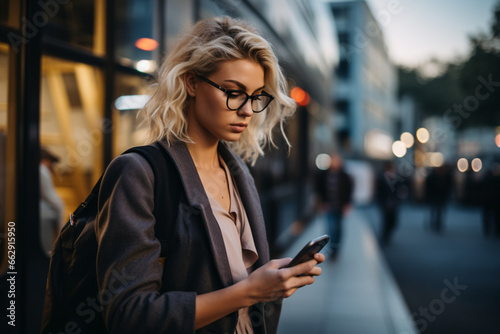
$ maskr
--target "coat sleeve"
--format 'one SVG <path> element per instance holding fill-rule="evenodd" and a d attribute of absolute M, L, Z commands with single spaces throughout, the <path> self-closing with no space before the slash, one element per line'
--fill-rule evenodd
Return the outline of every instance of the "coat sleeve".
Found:
<path fill-rule="evenodd" d="M 138 154 L 133 153 L 120 156 L 110 164 L 103 178 L 99 195 L 99 212 L 96 221 L 96 232 L 98 245 L 97 260 L 97 277 L 104 321 L 110 333 L 194 333 L 196 292 L 173 291 L 161 294 L 162 267 L 159 262 L 160 244 L 154 233 L 155 218 L 153 214 L 154 202 L 154 174 L 148 162 Z"/>

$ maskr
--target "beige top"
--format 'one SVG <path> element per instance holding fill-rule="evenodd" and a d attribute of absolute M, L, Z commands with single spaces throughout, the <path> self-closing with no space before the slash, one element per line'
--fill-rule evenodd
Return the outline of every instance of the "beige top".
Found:
<path fill-rule="evenodd" d="M 224 209 L 217 200 L 206 191 L 212 210 L 221 230 L 234 283 L 238 282 L 247 277 L 252 266 L 258 258 L 258 256 L 253 237 L 246 213 L 239 194 L 227 166 L 224 161 L 220 159 L 221 165 L 225 171 L 230 197 L 230 207 L 229 212 Z M 253 334 L 253 330 L 248 312 L 248 308 L 239 309 L 239 318 L 235 332 L 237 334 Z"/>

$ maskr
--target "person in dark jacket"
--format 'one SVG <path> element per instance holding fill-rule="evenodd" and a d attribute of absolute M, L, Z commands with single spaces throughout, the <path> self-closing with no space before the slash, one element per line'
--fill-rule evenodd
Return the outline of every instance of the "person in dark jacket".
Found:
<path fill-rule="evenodd" d="M 166 147 L 179 172 L 168 176 L 182 180 L 178 218 L 173 224 L 171 239 L 163 265 L 159 262 L 160 244 L 154 233 L 154 175 L 147 161 L 136 153 L 122 155 L 112 162 L 104 175 L 99 196 L 99 212 L 96 227 L 98 245 L 97 266 L 97 280 L 100 291 L 110 292 L 102 303 L 102 313 L 108 332 L 118 333 L 276 333 L 282 299 L 289 297 L 299 288 L 312 283 L 321 272 L 317 264 L 325 260 L 323 254 L 316 254 L 314 259 L 290 268 L 284 268 L 290 261 L 289 257 L 270 261 L 263 216 L 254 182 L 245 163 L 254 163 L 267 143 L 272 142 L 273 128 L 293 114 L 295 105 L 287 93 L 286 82 L 269 43 L 244 22 L 226 17 L 203 19 L 184 35 L 160 68 L 155 91 L 142 111 L 149 127 L 149 142 Z"/>
<path fill-rule="evenodd" d="M 447 166 L 443 165 L 444 166 L 437 167 L 431 170 L 425 181 L 426 198 L 430 206 L 430 226 L 431 230 L 437 233 L 441 232 L 443 228 L 443 218 L 444 214 L 443 211 L 451 193 L 452 179 Z"/>
<path fill-rule="evenodd" d="M 500 236 L 500 202 L 499 198 L 500 192 L 500 164 L 495 163 L 487 170 L 482 181 L 480 195 L 483 212 L 483 231 L 485 236 L 489 235 L 491 232 L 497 236 Z"/>
<path fill-rule="evenodd" d="M 322 211 L 326 211 L 327 222 L 328 226 L 328 231 L 331 238 L 330 245 L 332 258 L 337 257 L 340 246 L 342 235 L 342 221 L 345 214 L 349 211 L 351 207 L 353 188 L 353 179 L 344 171 L 342 158 L 339 154 L 335 153 L 331 155 L 330 166 L 327 170 L 320 171 L 316 177 L 315 186 L 316 195 L 319 202 L 319 206 Z"/>
<path fill-rule="evenodd" d="M 382 214 L 381 244 L 385 245 L 389 243 L 393 232 L 396 226 L 398 209 L 400 199 L 398 195 L 401 184 L 398 182 L 394 182 L 397 180 L 395 167 L 392 161 L 390 161 L 385 164 L 383 173 L 377 178 L 376 199 Z"/>

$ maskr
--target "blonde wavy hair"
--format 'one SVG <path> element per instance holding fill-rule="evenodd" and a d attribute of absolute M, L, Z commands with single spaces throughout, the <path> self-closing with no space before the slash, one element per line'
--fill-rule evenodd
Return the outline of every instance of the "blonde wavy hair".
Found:
<path fill-rule="evenodd" d="M 276 147 L 273 141 L 273 129 L 278 124 L 288 146 L 290 145 L 284 131 L 284 121 L 295 112 L 295 102 L 287 94 L 288 90 L 287 83 L 270 44 L 245 22 L 228 17 L 214 17 L 200 21 L 196 24 L 178 40 L 173 50 L 164 61 L 158 72 L 154 92 L 149 101 L 141 111 L 149 128 L 149 142 L 166 139 L 169 144 L 175 141 L 192 142 L 187 133 L 188 126 L 186 112 L 189 101 L 189 96 L 186 89 L 184 79 L 185 74 L 190 71 L 200 75 L 207 76 L 218 71 L 224 62 L 243 59 L 255 61 L 263 67 L 265 75 L 265 90 L 275 98 L 267 108 L 256 117 L 252 118 L 247 128 L 236 142 L 227 143 L 229 147 L 245 161 L 254 164 L 259 155 L 264 155 L 263 148 L 269 143 Z"/>

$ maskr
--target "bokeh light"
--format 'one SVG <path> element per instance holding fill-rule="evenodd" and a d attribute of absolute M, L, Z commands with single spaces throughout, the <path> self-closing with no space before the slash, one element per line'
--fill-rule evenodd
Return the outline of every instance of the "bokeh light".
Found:
<path fill-rule="evenodd" d="M 156 40 L 149 38 L 140 38 L 135 42 L 135 46 L 139 49 L 147 51 L 152 51 L 156 49 L 159 45 L 159 44 Z"/>
<path fill-rule="evenodd" d="M 417 138 L 421 143 L 425 143 L 429 140 L 430 134 L 429 136 L 429 131 L 425 128 L 419 128 L 416 133 Z"/>
<path fill-rule="evenodd" d="M 474 172 L 479 172 L 482 168 L 482 163 L 481 159 L 477 158 L 474 158 L 471 163 L 471 167 Z"/>
<path fill-rule="evenodd" d="M 429 152 L 425 153 L 425 162 L 427 166 L 432 167 L 441 167 L 444 163 L 444 157 L 442 153 L 440 152 Z"/>
<path fill-rule="evenodd" d="M 135 67 L 138 71 L 146 73 L 151 73 L 155 71 L 157 67 L 157 65 L 155 61 L 153 60 L 141 60 L 136 63 Z"/>
<path fill-rule="evenodd" d="M 323 170 L 327 170 L 330 166 L 331 161 L 331 157 L 328 154 L 322 153 L 318 155 L 315 160 L 315 163 L 318 169 Z"/>
<path fill-rule="evenodd" d="M 405 144 L 406 148 L 409 148 L 413 146 L 414 142 L 414 138 L 412 134 L 408 132 L 403 132 L 405 133 L 402 133 L 400 138 L 403 143 Z"/>
<path fill-rule="evenodd" d="M 310 100 L 310 97 L 308 93 L 301 88 L 297 86 L 292 89 L 290 94 L 293 99 L 295 100 L 298 105 L 303 106 L 307 106 Z"/>
<path fill-rule="evenodd" d="M 395 156 L 400 158 L 404 156 L 405 155 L 407 151 L 406 146 L 402 141 L 395 141 L 392 145 L 392 149 L 393 153 Z"/>
<path fill-rule="evenodd" d="M 469 166 L 468 161 L 466 158 L 460 158 L 457 163 L 457 167 L 460 172 L 466 172 Z"/>

